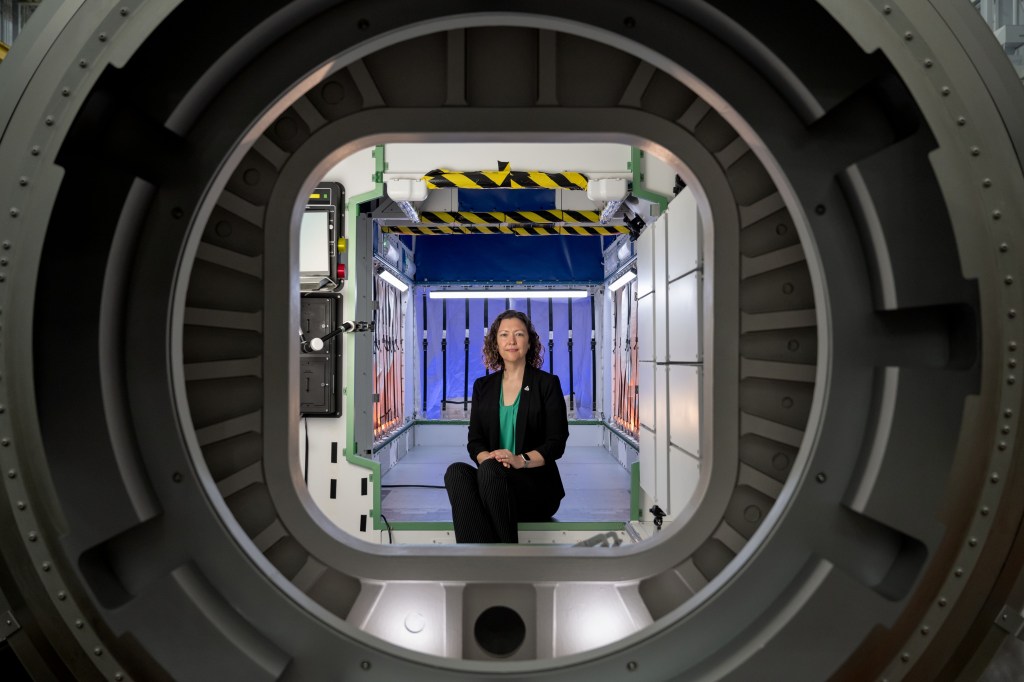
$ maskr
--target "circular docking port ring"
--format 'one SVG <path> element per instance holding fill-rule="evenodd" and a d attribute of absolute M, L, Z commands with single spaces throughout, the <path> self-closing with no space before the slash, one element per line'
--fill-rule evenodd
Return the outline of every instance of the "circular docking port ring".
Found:
<path fill-rule="evenodd" d="M 784 13 L 754 2 L 524 2 L 480 8 L 479 3 L 319 2 L 224 4 L 138 0 L 100 11 L 81 2 L 44 3 L 0 74 L 0 243 L 0 463 L 3 473 L 0 588 L 11 615 L 9 645 L 32 674 L 114 679 L 473 679 L 499 671 L 537 679 L 897 679 L 979 669 L 1011 626 L 994 626 L 1004 606 L 1019 614 L 1022 512 L 1019 430 L 1020 244 L 1024 95 L 986 28 L 966 2 L 796 1 Z M 686 520 L 657 541 L 615 550 L 444 547 L 396 551 L 348 541 L 319 515 L 300 486 L 293 452 L 296 436 L 291 244 L 301 197 L 332 163 L 369 144 L 426 139 L 448 141 L 618 141 L 670 159 L 696 194 L 707 231 L 705 271 L 714 302 L 706 401 L 712 414 L 702 492 Z"/>

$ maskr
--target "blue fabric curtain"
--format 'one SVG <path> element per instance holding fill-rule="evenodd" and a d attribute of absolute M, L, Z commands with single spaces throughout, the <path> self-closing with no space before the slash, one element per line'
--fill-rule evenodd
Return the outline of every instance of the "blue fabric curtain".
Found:
<path fill-rule="evenodd" d="M 426 374 L 426 409 L 422 416 L 428 419 L 456 418 L 462 416 L 462 402 L 467 391 L 471 394 L 473 382 L 485 373 L 482 356 L 483 338 L 493 319 L 506 309 L 504 300 L 430 299 L 428 287 L 418 287 L 414 296 L 419 334 L 418 343 L 422 343 L 424 299 L 426 304 L 427 358 L 424 367 Z M 557 374 L 567 397 L 572 387 L 575 416 L 581 419 L 593 419 L 593 357 L 590 347 L 592 298 L 580 299 L 553 299 L 511 299 L 508 307 L 529 314 L 540 339 L 543 352 L 543 369 Z M 569 314 L 572 314 L 573 354 L 570 368 L 568 345 Z M 442 352 L 442 328 L 447 303 L 447 352 Z M 467 361 L 465 348 L 466 318 L 467 306 L 469 313 L 469 356 Z M 442 411 L 442 391 L 449 402 L 447 410 Z M 549 346 L 551 323 L 554 331 L 552 352 Z M 422 373 L 418 378 L 422 387 Z"/>
<path fill-rule="evenodd" d="M 594 419 L 593 380 L 593 364 L 595 360 L 591 347 L 591 335 L 592 323 L 591 308 L 593 301 L 593 295 L 586 298 L 572 300 L 573 352 L 573 370 L 575 398 L 574 404 L 577 419 Z"/>
<path fill-rule="evenodd" d="M 428 291 L 424 290 L 426 310 L 427 350 L 427 361 L 424 368 L 426 375 L 426 418 L 431 419 L 441 419 L 442 363 L 442 356 L 441 347 L 443 322 L 442 317 L 442 301 L 429 298 Z"/>

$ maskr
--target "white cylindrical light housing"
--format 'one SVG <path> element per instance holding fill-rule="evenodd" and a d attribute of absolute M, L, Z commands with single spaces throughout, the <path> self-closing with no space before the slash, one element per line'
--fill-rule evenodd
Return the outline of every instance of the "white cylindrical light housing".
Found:
<path fill-rule="evenodd" d="M 631 268 L 624 272 L 609 285 L 609 290 L 614 292 L 620 289 L 638 276 L 634 268 Z"/>
<path fill-rule="evenodd" d="M 387 270 L 381 270 L 380 277 L 394 287 L 403 292 L 407 291 L 410 286 Z"/>

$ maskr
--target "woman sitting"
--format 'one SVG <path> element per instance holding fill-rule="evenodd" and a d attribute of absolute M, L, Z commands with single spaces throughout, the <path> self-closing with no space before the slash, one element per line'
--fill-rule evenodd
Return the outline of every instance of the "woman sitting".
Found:
<path fill-rule="evenodd" d="M 467 449 L 476 466 L 454 462 L 446 471 L 445 484 L 452 507 L 455 536 L 458 543 L 518 543 L 517 522 L 549 520 L 555 513 L 565 493 L 556 463 L 563 453 L 569 433 L 564 397 L 558 377 L 538 369 L 542 363 L 540 339 L 528 317 L 521 312 L 509 310 L 500 314 L 490 326 L 483 348 L 485 366 L 496 372 L 478 379 L 474 382 Z"/>

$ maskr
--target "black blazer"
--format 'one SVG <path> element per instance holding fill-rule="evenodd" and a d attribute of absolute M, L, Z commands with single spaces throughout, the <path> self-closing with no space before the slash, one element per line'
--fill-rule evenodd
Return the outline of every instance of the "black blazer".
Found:
<path fill-rule="evenodd" d="M 518 470 L 522 474 L 529 475 L 556 499 L 564 498 L 564 490 L 556 462 L 563 454 L 569 434 L 564 396 L 558 376 L 527 366 L 525 370 L 516 422 L 516 454 L 537 450 L 545 459 L 545 466 Z M 467 449 L 472 460 L 476 463 L 476 455 L 484 451 L 491 451 L 501 447 L 500 437 L 499 404 L 502 382 L 503 370 L 480 378 L 474 382 Z"/>

